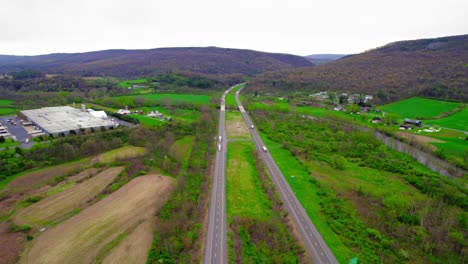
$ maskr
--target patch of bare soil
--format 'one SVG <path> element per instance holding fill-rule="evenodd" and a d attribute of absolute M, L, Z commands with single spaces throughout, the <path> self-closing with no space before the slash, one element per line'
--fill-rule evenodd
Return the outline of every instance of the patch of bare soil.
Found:
<path fill-rule="evenodd" d="M 5 223 L 0 223 L 0 264 L 8 264 L 17 263 L 19 255 L 26 237 L 25 233 L 13 232 L 9 232 L 9 226 Z"/>
<path fill-rule="evenodd" d="M 156 210 L 162 206 L 169 197 L 172 190 L 173 180 L 167 177 L 151 175 L 137 177 L 102 200 L 62 223 L 46 231 L 32 241 L 32 245 L 21 255 L 20 263 L 92 263 L 108 243 L 114 239 L 123 232 L 128 232 L 137 224 L 155 214 Z"/>
<path fill-rule="evenodd" d="M 151 220 L 147 220 L 142 223 L 128 236 L 115 248 L 107 255 L 102 264 L 117 264 L 121 263 L 124 264 L 128 263 L 139 264 L 146 264 L 148 252 L 152 244 L 153 234 L 153 224 Z"/>

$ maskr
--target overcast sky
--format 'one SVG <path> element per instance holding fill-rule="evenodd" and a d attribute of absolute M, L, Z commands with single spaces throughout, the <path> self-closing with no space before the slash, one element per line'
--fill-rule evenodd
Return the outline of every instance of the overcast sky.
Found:
<path fill-rule="evenodd" d="M 277 52 L 301 55 L 324 53 L 357 53 L 395 41 L 413 39 L 468 34 L 468 0 L 394 0 L 388 1 L 368 0 L 229 0 L 60 0 L 2 0 L 0 4 L 0 54 L 27 55 L 34 55 L 61 52 L 79 52 L 109 49 L 143 49 L 165 47 L 212 46 L 231 48 L 243 48 L 271 52 Z"/>

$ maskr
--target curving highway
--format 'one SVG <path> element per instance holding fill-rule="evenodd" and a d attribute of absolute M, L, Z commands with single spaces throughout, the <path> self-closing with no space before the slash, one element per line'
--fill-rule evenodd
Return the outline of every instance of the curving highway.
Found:
<path fill-rule="evenodd" d="M 208 227 L 205 243 L 205 247 L 203 263 L 208 264 L 217 264 L 228 263 L 227 258 L 226 213 L 225 180 L 225 172 L 226 160 L 227 146 L 225 126 L 225 96 L 236 86 L 233 86 L 223 93 L 221 100 L 218 134 L 216 141 L 216 156 L 215 161 L 211 196 L 209 212 Z"/>
<path fill-rule="evenodd" d="M 295 224 L 299 233 L 303 239 L 306 249 L 310 254 L 314 263 L 329 263 L 338 264 L 337 260 L 313 224 L 284 177 L 282 173 L 266 148 L 264 148 L 264 144 L 257 131 L 253 128 L 253 124 L 241 103 L 238 96 L 241 89 L 235 92 L 235 98 L 242 115 L 250 130 L 257 149 L 265 164 L 277 189 L 284 204 Z"/>

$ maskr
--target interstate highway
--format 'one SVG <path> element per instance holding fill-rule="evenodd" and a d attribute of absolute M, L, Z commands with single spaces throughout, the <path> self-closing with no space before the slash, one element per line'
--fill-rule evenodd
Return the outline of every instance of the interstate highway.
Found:
<path fill-rule="evenodd" d="M 256 129 L 250 129 L 256 148 L 263 160 L 281 198 L 289 214 L 294 222 L 307 250 L 310 254 L 314 263 L 339 263 L 313 224 L 284 177 L 268 150 L 264 152 L 263 148 L 264 144 Z M 235 98 L 241 113 L 248 127 L 252 128 L 253 124 L 239 99 L 239 93 L 242 89 L 236 91 Z"/>

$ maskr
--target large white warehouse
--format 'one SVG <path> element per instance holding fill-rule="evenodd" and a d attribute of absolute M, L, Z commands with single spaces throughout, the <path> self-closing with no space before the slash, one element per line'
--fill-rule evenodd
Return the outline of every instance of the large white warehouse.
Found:
<path fill-rule="evenodd" d="M 86 110 L 82 110 L 67 106 L 60 106 L 58 107 L 46 107 L 38 109 L 26 110 L 21 111 L 21 114 L 36 126 L 41 129 L 47 134 L 56 136 L 62 133 L 66 135 L 73 131 L 78 134 L 83 129 L 85 130 L 98 129 L 102 127 L 107 128 L 115 127 L 117 125 L 105 116 L 94 113 L 92 114 Z"/>

